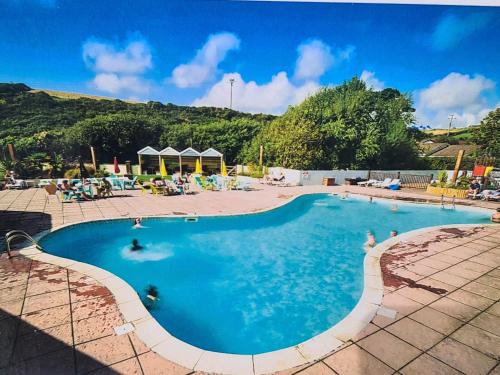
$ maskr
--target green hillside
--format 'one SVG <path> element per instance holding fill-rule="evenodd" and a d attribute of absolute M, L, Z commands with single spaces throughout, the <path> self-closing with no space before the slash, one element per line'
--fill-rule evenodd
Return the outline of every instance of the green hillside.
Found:
<path fill-rule="evenodd" d="M 179 106 L 157 102 L 134 103 L 108 98 L 46 90 L 33 90 L 25 84 L 12 84 L 0 83 L 0 145 L 5 156 L 6 144 L 13 143 L 19 158 L 27 157 L 36 153 L 44 153 L 50 156 L 55 153 L 74 160 L 80 156 L 88 159 L 88 148 L 81 150 L 88 141 L 95 145 L 102 162 L 109 161 L 114 156 L 130 159 L 136 157 L 136 151 L 145 146 L 164 147 L 168 145 L 182 149 L 189 146 L 202 149 L 209 147 L 219 147 L 227 156 L 227 161 L 232 163 L 245 142 L 249 141 L 259 130 L 263 124 L 272 120 L 275 116 L 267 115 L 254 115 L 223 108 Z"/>
<path fill-rule="evenodd" d="M 450 134 L 448 137 L 448 129 L 435 129 L 425 130 L 424 132 L 428 139 L 432 139 L 436 142 L 442 142 L 454 144 L 463 143 L 473 143 L 474 130 L 478 126 L 473 126 L 465 128 L 454 128 L 450 129 Z"/>

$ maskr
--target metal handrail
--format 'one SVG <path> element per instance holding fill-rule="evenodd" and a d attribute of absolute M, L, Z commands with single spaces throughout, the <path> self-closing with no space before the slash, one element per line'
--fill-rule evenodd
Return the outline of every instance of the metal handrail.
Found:
<path fill-rule="evenodd" d="M 24 231 L 20 230 L 14 230 L 7 232 L 5 235 L 5 240 L 7 248 L 7 253 L 9 258 L 13 257 L 12 256 L 11 253 L 11 249 L 10 245 L 11 241 L 17 238 L 24 238 L 29 241 L 34 245 L 35 245 L 38 250 L 43 251 L 43 248 L 39 245 L 37 241 L 32 238 L 29 234 Z"/>

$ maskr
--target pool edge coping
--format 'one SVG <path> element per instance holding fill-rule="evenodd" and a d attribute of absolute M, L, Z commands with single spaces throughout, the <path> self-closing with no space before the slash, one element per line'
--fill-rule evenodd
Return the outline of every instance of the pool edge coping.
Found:
<path fill-rule="evenodd" d="M 148 348 L 168 360 L 195 371 L 214 372 L 225 374 L 250 374 L 259 375 L 288 369 L 307 364 L 322 358 L 336 351 L 365 328 L 375 315 L 382 303 L 384 288 L 380 260 L 384 252 L 392 246 L 406 239 L 427 231 L 445 228 L 494 226 L 494 223 L 478 223 L 474 224 L 453 224 L 433 226 L 416 229 L 385 240 L 367 252 L 363 259 L 364 285 L 362 295 L 353 309 L 339 322 L 325 331 L 299 344 L 274 351 L 252 355 L 231 354 L 203 350 L 176 338 L 160 325 L 144 306 L 137 292 L 124 280 L 112 273 L 96 266 L 43 252 L 32 246 L 21 248 L 20 254 L 32 259 L 56 265 L 79 272 L 96 280 L 110 290 L 126 323 L 132 323 L 135 328 L 134 332 Z M 166 215 L 146 216 L 152 218 L 167 218 L 233 216 L 256 214 L 270 211 L 281 207 L 304 195 L 333 193 L 308 193 L 294 196 L 273 207 L 245 213 L 213 215 Z M 38 240 L 49 234 L 69 227 L 91 222 L 117 220 L 127 220 L 131 218 L 104 218 L 65 224 L 39 233 L 34 238 Z M 375 199 L 393 201 L 393 198 L 380 198 Z M 351 194 L 366 198 L 366 194 Z M 475 208 L 481 210 L 494 212 L 486 208 Z"/>

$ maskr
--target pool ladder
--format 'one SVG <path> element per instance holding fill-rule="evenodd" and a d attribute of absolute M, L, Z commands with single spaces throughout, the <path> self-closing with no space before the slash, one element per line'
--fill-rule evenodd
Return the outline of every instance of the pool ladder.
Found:
<path fill-rule="evenodd" d="M 456 201 L 456 197 L 455 195 L 452 197 L 452 201 L 451 203 L 452 209 L 456 210 L 456 206 L 455 199 Z M 441 195 L 441 208 L 443 209 L 445 208 L 444 199 L 444 195 Z"/>
<path fill-rule="evenodd" d="M 15 239 L 24 238 L 24 239 L 29 241 L 39 250 L 43 251 L 43 248 L 39 245 L 37 241 L 32 238 L 29 234 L 24 231 L 20 230 L 11 230 L 5 234 L 5 240 L 7 248 L 7 253 L 9 258 L 12 257 L 11 250 L 11 241 Z"/>

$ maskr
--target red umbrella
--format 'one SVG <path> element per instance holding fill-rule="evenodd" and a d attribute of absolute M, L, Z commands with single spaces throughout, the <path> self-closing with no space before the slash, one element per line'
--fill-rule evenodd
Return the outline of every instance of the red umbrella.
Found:
<path fill-rule="evenodd" d="M 118 165 L 117 157 L 114 157 L 114 173 L 116 174 L 120 173 L 120 169 Z"/>

